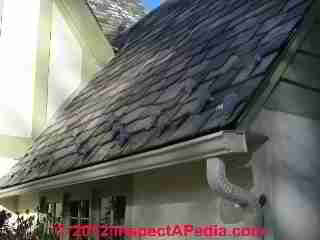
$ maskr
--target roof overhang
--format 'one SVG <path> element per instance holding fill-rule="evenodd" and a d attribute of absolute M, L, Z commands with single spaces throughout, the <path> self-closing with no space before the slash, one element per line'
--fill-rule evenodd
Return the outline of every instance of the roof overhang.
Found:
<path fill-rule="evenodd" d="M 244 132 L 234 131 L 221 131 L 216 133 L 193 139 L 185 142 L 176 144 L 156 150 L 134 155 L 117 160 L 99 164 L 85 168 L 54 176 L 7 188 L 0 190 L 0 198 L 22 194 L 28 192 L 37 192 L 49 190 L 77 184 L 95 181 L 117 176 L 135 173 L 177 164 L 206 159 L 218 156 L 248 152 L 246 138 Z"/>

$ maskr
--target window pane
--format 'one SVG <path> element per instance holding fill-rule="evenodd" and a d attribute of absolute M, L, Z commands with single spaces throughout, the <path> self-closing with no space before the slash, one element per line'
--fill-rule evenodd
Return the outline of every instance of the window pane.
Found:
<path fill-rule="evenodd" d="M 80 224 L 89 224 L 89 219 L 85 218 L 84 218 L 80 220 Z"/>
<path fill-rule="evenodd" d="M 78 219 L 76 218 L 71 218 L 71 225 L 74 225 L 79 224 Z"/>
<path fill-rule="evenodd" d="M 70 210 L 71 218 L 70 223 L 71 225 L 84 224 L 89 224 L 89 201 L 87 200 L 81 200 L 79 201 L 74 201 L 70 202 Z M 70 238 L 71 240 L 75 239 L 77 240 L 88 239 L 88 237 L 72 237 L 72 233 L 73 234 L 75 230 L 71 230 L 73 231 L 70 231 Z"/>
<path fill-rule="evenodd" d="M 82 202 L 81 200 L 80 213 L 80 217 L 83 218 L 88 218 L 89 216 L 89 201 L 87 200 L 83 200 Z"/>
<path fill-rule="evenodd" d="M 70 203 L 70 213 L 71 217 L 78 217 L 78 213 L 80 205 L 80 201 L 74 201 Z"/>
<path fill-rule="evenodd" d="M 123 225 L 124 223 L 125 218 L 126 198 L 125 196 L 114 196 L 112 197 L 102 198 L 101 200 L 100 219 L 100 223 L 103 224 Z"/>
<path fill-rule="evenodd" d="M 109 198 L 102 198 L 101 201 L 100 218 L 100 223 L 103 224 L 113 224 L 113 218 L 112 201 L 112 197 L 107 197 Z"/>
<path fill-rule="evenodd" d="M 126 198 L 123 196 L 117 196 L 113 199 L 114 217 L 114 224 L 117 225 L 123 225 L 125 220 L 125 216 Z"/>

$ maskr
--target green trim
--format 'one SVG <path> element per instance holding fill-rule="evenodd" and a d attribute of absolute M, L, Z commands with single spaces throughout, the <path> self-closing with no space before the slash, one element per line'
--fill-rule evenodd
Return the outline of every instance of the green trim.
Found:
<path fill-rule="evenodd" d="M 92 14 L 88 6 L 84 0 L 54 0 L 54 1 L 61 12 L 70 28 L 75 35 L 83 49 L 88 49 L 96 61 L 97 65 L 104 66 L 113 58 L 114 54 L 113 50 L 110 44 L 104 35 L 97 22 L 95 18 Z"/>
<path fill-rule="evenodd" d="M 40 0 L 40 13 L 38 29 L 38 40 L 36 54 L 35 67 L 33 95 L 33 104 L 32 127 L 32 136 L 33 138 L 37 137 L 46 125 L 47 117 L 48 86 L 49 69 L 50 59 L 50 48 L 51 38 L 50 40 L 52 21 L 52 0 Z"/>
<path fill-rule="evenodd" d="M 303 87 L 291 81 L 284 81 L 282 78 L 270 97 L 265 104 L 263 108 L 274 111 L 288 113 L 294 115 L 316 120 L 320 120 L 320 109 L 318 106 L 320 99 L 320 91 L 315 91 L 312 89 Z"/>
<path fill-rule="evenodd" d="M 279 81 L 281 77 L 288 67 L 295 55 L 297 50 L 300 46 L 307 35 L 311 30 L 317 16 L 320 11 L 320 0 L 314 0 L 310 10 L 306 15 L 306 16 L 300 27 L 300 31 L 295 34 L 291 38 L 288 45 L 287 49 L 285 49 L 281 55 L 271 68 L 270 74 L 259 88 L 256 93 L 248 107 L 242 118 L 239 119 L 238 130 L 244 130 L 248 129 L 252 123 L 257 117 L 263 106 L 271 94 L 273 90 Z"/>
<path fill-rule="evenodd" d="M 12 136 L 0 135 L 0 156 L 2 157 L 15 158 L 22 157 L 31 146 L 32 142 L 32 138 L 14 137 Z"/>

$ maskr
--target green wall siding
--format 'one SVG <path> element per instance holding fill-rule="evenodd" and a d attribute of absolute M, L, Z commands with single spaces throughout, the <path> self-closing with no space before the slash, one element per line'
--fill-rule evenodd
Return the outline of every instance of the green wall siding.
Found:
<path fill-rule="evenodd" d="M 289 113 L 302 116 L 313 119 L 320 119 L 320 109 L 319 107 L 320 99 L 320 27 L 319 20 L 316 20 L 305 38 L 302 42 L 297 51 L 296 54 L 290 63 L 286 71 L 282 75 L 280 82 L 275 87 L 265 105 L 267 109 Z"/>
<path fill-rule="evenodd" d="M 312 89 L 305 88 L 288 81 L 281 81 L 277 86 L 265 105 L 266 109 L 280 111 L 302 116 L 313 119 L 320 119 L 320 109 L 319 105 L 320 101 L 320 91 L 315 91 Z"/>
<path fill-rule="evenodd" d="M 283 76 L 283 77 L 287 79 L 306 86 L 311 88 L 320 89 L 320 57 L 311 56 L 303 53 L 297 53 L 297 54 L 293 62 L 289 65 L 288 69 Z"/>
<path fill-rule="evenodd" d="M 320 57 L 320 23 L 315 23 L 317 24 L 314 24 L 311 31 L 303 43 L 301 47 L 301 49 L 311 53 L 318 54 Z"/>

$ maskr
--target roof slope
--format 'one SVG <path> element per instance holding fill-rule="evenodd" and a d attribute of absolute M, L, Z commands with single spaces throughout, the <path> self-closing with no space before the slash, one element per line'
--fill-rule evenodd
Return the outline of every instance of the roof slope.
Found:
<path fill-rule="evenodd" d="M 145 10 L 140 0 L 87 0 L 88 4 L 96 18 L 103 32 L 108 39 L 112 45 L 116 46 L 117 42 L 116 40 L 118 36 L 122 31 L 127 29 L 135 23 L 142 17 L 146 15 Z"/>
<path fill-rule="evenodd" d="M 114 160 L 122 156 L 152 149 L 222 129 L 235 127 L 235 121 L 243 112 L 250 98 L 266 76 L 269 68 L 283 47 L 287 45 L 290 33 L 294 32 L 311 1 L 299 0 L 181 0 L 168 2 L 149 14 L 130 29 L 127 35 L 127 41 L 117 57 L 69 103 L 63 109 L 55 122 L 50 126 L 37 138 L 31 150 L 21 159 L 4 180 L 2 187 L 5 187 L 68 171 L 104 161 Z"/>

